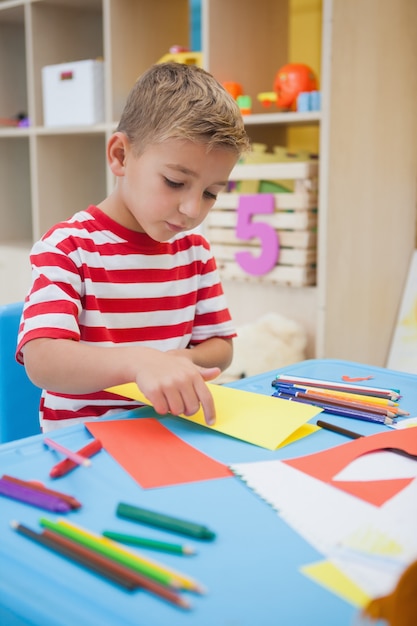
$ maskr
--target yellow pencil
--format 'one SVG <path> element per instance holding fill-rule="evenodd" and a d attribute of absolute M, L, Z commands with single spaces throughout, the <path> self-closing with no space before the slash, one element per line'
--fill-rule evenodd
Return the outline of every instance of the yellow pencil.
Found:
<path fill-rule="evenodd" d="M 117 554 L 134 562 L 148 570 L 148 574 L 153 570 L 158 574 L 168 577 L 173 584 L 177 587 L 198 593 L 204 593 L 205 589 L 196 581 L 186 575 L 148 558 L 142 557 L 130 550 L 122 548 L 115 542 L 100 535 L 92 532 L 75 524 L 62 519 L 52 523 L 42 518 L 40 521 L 41 525 L 53 526 L 55 530 L 66 529 L 80 538 L 94 544 L 97 548 L 101 546 L 104 550 L 108 547 L 115 555 Z"/>
<path fill-rule="evenodd" d="M 372 404 L 377 406 L 398 407 L 398 403 L 388 399 L 368 396 L 361 394 L 357 394 L 349 392 L 336 391 L 325 389 L 324 388 L 300 385 L 297 384 L 293 387 L 305 390 L 305 393 L 312 393 L 325 395 L 331 397 L 353 401 Z"/>

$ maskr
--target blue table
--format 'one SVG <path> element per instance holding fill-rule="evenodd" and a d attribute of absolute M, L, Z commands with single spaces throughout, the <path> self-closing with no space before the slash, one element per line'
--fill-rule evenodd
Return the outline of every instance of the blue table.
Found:
<path fill-rule="evenodd" d="M 38 625 L 43 626 L 188 626 L 303 626 L 314 623 L 323 626 L 347 626 L 353 623 L 356 609 L 301 574 L 299 567 L 323 558 L 241 481 L 234 477 L 148 490 L 143 490 L 104 450 L 95 456 L 90 469 L 79 468 L 55 482 L 47 479 L 54 457 L 42 444 L 43 436 L 34 436 L 0 446 L 0 475 L 7 473 L 21 478 L 42 480 L 52 487 L 73 495 L 83 502 L 82 509 L 70 514 L 69 520 L 99 533 L 106 528 L 145 534 L 144 528 L 115 517 L 117 502 L 124 501 L 206 524 L 218 534 L 214 542 L 190 542 L 199 550 L 197 555 L 186 557 L 147 552 L 148 555 L 192 576 L 207 587 L 208 593 L 202 596 L 187 594 L 194 607 L 189 612 L 176 608 L 144 591 L 127 592 L 21 537 L 10 528 L 10 520 L 16 520 L 36 529 L 40 516 L 55 516 L 5 498 L 0 498 L 0 623 L 4 626 Z M 322 430 L 277 451 L 269 451 L 222 435 L 182 419 L 167 416 L 160 419 L 162 423 L 192 446 L 226 464 L 295 457 L 345 442 L 339 435 Z M 417 376 L 336 360 L 309 360 L 289 367 L 239 381 L 231 386 L 271 395 L 271 381 L 279 371 L 302 376 L 320 377 L 340 381 L 341 376 L 373 376 L 372 385 L 399 388 L 403 394 L 402 407 L 417 415 Z M 57 431 L 53 436 L 69 449 L 80 449 L 91 437 L 82 425 Z M 385 428 L 374 424 L 332 417 L 332 421 L 367 435 Z M 147 533 L 173 541 L 173 535 L 145 529 Z M 134 416 L 155 416 L 151 408 L 137 410 Z"/>

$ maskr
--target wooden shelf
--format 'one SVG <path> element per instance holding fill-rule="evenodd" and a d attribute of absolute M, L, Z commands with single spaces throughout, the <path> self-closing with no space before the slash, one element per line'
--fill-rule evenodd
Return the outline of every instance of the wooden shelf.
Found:
<path fill-rule="evenodd" d="M 293 125 L 302 124 L 316 124 L 320 123 L 322 117 L 320 111 L 310 112 L 286 112 L 262 113 L 245 115 L 245 124 L 249 126 L 252 125 L 257 125 L 280 124 L 285 125 L 289 124 Z"/>
<path fill-rule="evenodd" d="M 417 149 L 416 82 L 409 79 L 417 73 L 417 5 L 414 0 L 398 0 L 381 8 L 378 0 L 356 0 L 322 0 L 321 112 L 281 113 L 271 108 L 266 111 L 256 99 L 258 93 L 269 90 L 277 69 L 289 61 L 290 0 L 202 0 L 202 50 L 205 67 L 220 81 L 233 80 L 241 83 L 253 102 L 253 113 L 244 119 L 253 142 L 286 146 L 289 130 L 305 126 L 319 131 L 320 145 L 317 256 L 317 286 L 293 288 L 253 281 L 225 279 L 224 287 L 237 325 L 249 322 L 271 309 L 305 324 L 309 337 L 309 356 L 345 359 L 384 366 L 411 257 L 415 246 Z M 0 117 L 12 117 L 23 111 L 29 115 L 30 128 L 0 127 L 0 245 L 3 276 L 19 269 L 6 251 L 16 247 L 20 259 L 29 242 L 39 238 L 50 226 L 87 205 L 99 201 L 112 190 L 113 181 L 105 161 L 105 144 L 116 126 L 130 88 L 138 76 L 176 44 L 189 45 L 190 8 L 188 0 L 0 0 Z M 91 127 L 44 128 L 41 72 L 43 66 L 101 57 L 105 60 L 105 122 Z"/>

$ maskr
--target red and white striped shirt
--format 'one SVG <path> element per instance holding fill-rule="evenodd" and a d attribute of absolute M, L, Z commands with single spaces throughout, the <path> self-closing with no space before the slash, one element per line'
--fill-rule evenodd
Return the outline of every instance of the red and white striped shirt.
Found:
<path fill-rule="evenodd" d="M 202 235 L 194 233 L 183 233 L 166 242 L 156 242 L 145 234 L 129 230 L 115 222 L 94 205 L 76 214 L 70 220 L 56 225 L 35 244 L 31 252 L 32 274 L 32 288 L 26 299 L 18 338 L 17 359 L 23 363 L 22 347 L 29 341 L 36 338 L 64 338 L 102 347 L 141 345 L 165 351 L 195 345 L 212 337 L 233 338 L 235 334 L 216 266 L 208 243 Z M 137 403 L 102 391 L 92 394 L 79 396 L 54 393 L 44 390 L 41 397 L 40 416 L 41 424 L 47 427 L 44 422 L 77 418 L 98 417 L 110 412 L 135 407 Z"/>

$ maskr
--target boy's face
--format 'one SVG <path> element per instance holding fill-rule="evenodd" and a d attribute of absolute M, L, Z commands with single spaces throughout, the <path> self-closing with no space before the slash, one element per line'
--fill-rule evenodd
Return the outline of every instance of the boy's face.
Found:
<path fill-rule="evenodd" d="M 217 194 L 225 188 L 232 169 L 236 163 L 237 157 L 233 151 L 223 148 L 216 148 L 206 153 L 206 145 L 183 140 L 172 139 L 159 144 L 149 145 L 140 156 L 135 156 L 130 149 L 125 156 L 124 175 L 119 180 L 118 201 L 114 208 L 112 217 L 126 227 L 141 232 L 145 232 L 155 241 L 166 241 L 180 232 L 190 230 L 200 225 L 215 202 Z"/>

